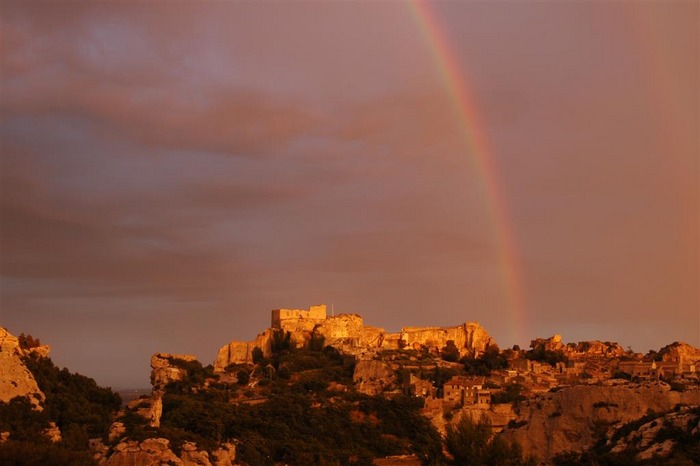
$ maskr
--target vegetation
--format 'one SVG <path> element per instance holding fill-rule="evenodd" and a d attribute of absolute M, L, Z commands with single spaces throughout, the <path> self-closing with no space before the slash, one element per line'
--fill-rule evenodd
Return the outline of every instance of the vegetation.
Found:
<path fill-rule="evenodd" d="M 419 413 L 420 400 L 400 396 L 391 400 L 359 394 L 350 389 L 329 391 L 330 383 L 352 385 L 353 369 L 336 350 L 327 347 L 320 351 L 289 349 L 283 343 L 266 363 L 276 365 L 278 369 L 275 375 L 251 389 L 248 398 L 265 400 L 259 403 L 230 403 L 232 397 L 239 395 L 229 387 L 211 383 L 208 389 L 183 392 L 168 391 L 163 398 L 163 414 L 157 435 L 170 439 L 172 447 L 177 448 L 184 440 L 195 441 L 200 448 L 213 450 L 220 441 L 239 439 L 238 458 L 251 466 L 276 464 L 347 464 L 370 465 L 373 458 L 401 454 L 416 454 L 427 463 L 437 463 L 443 460 L 441 438 L 429 421 Z M 141 439 L 156 435 L 156 431 L 136 416 L 124 419 L 130 438 Z M 285 378 L 280 375 L 285 371 L 289 373 Z M 279 341 L 285 343 L 284 335 Z"/>
<path fill-rule="evenodd" d="M 168 383 L 164 390 L 173 393 L 184 393 L 193 391 L 197 387 L 202 385 L 208 379 L 216 379 L 217 377 L 214 373 L 213 365 L 209 365 L 204 368 L 198 360 L 189 361 L 174 357 L 169 357 L 168 362 L 173 366 L 185 370 L 186 372 L 181 380 Z"/>
<path fill-rule="evenodd" d="M 522 394 L 523 390 L 522 386 L 518 384 L 511 384 L 506 386 L 504 390 L 500 392 L 493 393 L 491 398 L 493 404 L 507 403 L 513 403 L 515 404 L 526 399 L 526 397 Z"/>
<path fill-rule="evenodd" d="M 563 351 L 558 351 L 546 350 L 542 344 L 537 345 L 531 350 L 525 353 L 525 358 L 531 360 L 540 362 L 544 362 L 552 366 L 556 366 L 557 362 L 566 362 L 568 359 Z"/>
<path fill-rule="evenodd" d="M 109 429 L 114 412 L 119 409 L 121 402 L 120 396 L 109 388 L 99 387 L 94 380 L 83 375 L 70 373 L 66 368 L 58 369 L 49 358 L 33 357 L 25 357 L 25 364 L 34 376 L 41 391 L 45 394 L 44 411 L 48 419 L 56 423 L 63 435 L 63 443 L 75 449 L 87 449 L 87 438 L 104 437 Z"/>
<path fill-rule="evenodd" d="M 501 353 L 497 346 L 491 346 L 478 358 L 463 358 L 459 361 L 464 364 L 465 372 L 470 375 L 487 376 L 494 370 L 504 369 L 508 367 L 508 361 Z"/>
<path fill-rule="evenodd" d="M 532 458 L 524 458 L 521 447 L 517 444 L 509 444 L 500 437 L 493 436 L 491 424 L 487 416 L 482 416 L 477 422 L 468 416 L 463 416 L 455 427 L 448 423 L 445 441 L 447 449 L 453 458 L 452 464 L 460 466 L 526 466 L 534 466 L 537 462 Z"/>
<path fill-rule="evenodd" d="M 6 403 L 0 403 L 0 431 L 10 432 L 10 440 L 0 445 L 0 464 L 7 465 L 31 464 L 54 465 L 90 465 L 95 463 L 88 451 L 88 438 L 105 438 L 114 414 L 121 404 L 120 396 L 109 389 L 98 387 L 94 380 L 79 374 L 70 373 L 67 369 L 58 369 L 50 359 L 31 355 L 24 360 L 27 367 L 33 374 L 40 389 L 46 396 L 42 411 L 34 410 L 30 401 L 25 397 L 17 397 Z M 61 432 L 62 440 L 53 444 L 44 433 L 50 422 L 54 422 Z"/>
<path fill-rule="evenodd" d="M 266 402 L 259 404 L 228 404 L 217 401 L 201 400 L 191 395 L 165 395 L 162 425 L 167 434 L 175 432 L 189 434 L 192 439 L 199 437 L 198 445 L 212 448 L 212 443 L 231 438 L 240 439 L 240 459 L 253 466 L 273 464 L 279 462 L 290 464 L 321 464 L 335 462 L 346 464 L 369 464 L 373 457 L 400 454 L 416 453 L 427 461 L 441 458 L 441 446 L 439 434 L 419 412 L 414 400 L 402 397 L 394 400 L 351 394 L 331 399 L 307 393 L 288 391 L 273 394 Z"/>
<path fill-rule="evenodd" d="M 41 341 L 37 338 L 36 339 L 30 335 L 26 335 L 22 332 L 18 337 L 18 341 L 20 348 L 25 350 L 41 346 Z"/>
<path fill-rule="evenodd" d="M 441 356 L 443 360 L 450 362 L 455 362 L 459 359 L 460 353 L 459 355 L 459 350 L 455 344 L 454 340 L 448 340 L 445 347 L 442 349 Z"/>

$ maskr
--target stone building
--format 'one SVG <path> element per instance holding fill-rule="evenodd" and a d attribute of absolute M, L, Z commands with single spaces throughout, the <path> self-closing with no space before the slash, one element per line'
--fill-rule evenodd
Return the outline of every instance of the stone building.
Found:
<path fill-rule="evenodd" d="M 404 376 L 403 382 L 404 392 L 407 396 L 421 397 L 427 399 L 432 399 L 436 397 L 436 389 L 430 381 L 421 379 L 411 373 L 409 373 Z"/>
<path fill-rule="evenodd" d="M 445 383 L 443 387 L 443 396 L 444 400 L 461 405 L 491 405 L 491 395 L 490 390 L 483 388 L 484 381 L 484 377 L 476 378 L 461 376 L 454 376 Z"/>

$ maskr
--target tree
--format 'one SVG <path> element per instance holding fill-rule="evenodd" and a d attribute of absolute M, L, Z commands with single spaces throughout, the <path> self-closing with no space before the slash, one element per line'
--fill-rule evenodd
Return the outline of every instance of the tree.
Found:
<path fill-rule="evenodd" d="M 286 332 L 282 330 L 276 330 L 272 335 L 271 347 L 272 353 L 277 354 L 285 350 L 289 350 L 291 346 L 291 333 L 288 331 Z"/>
<path fill-rule="evenodd" d="M 242 369 L 237 372 L 238 385 L 245 385 L 249 384 L 250 376 L 249 372 L 244 369 Z"/>
<path fill-rule="evenodd" d="M 253 350 L 252 353 L 252 359 L 254 364 L 261 364 L 264 360 L 264 356 L 263 352 L 260 348 L 256 346 Z"/>
<path fill-rule="evenodd" d="M 476 423 L 471 417 L 464 415 L 456 425 L 448 424 L 445 442 L 447 449 L 453 457 L 452 465 L 460 466 L 534 466 L 537 462 L 532 458 L 523 458 L 522 450 L 519 444 L 515 443 L 510 444 L 501 438 L 493 436 L 491 423 L 488 417 L 483 414 Z"/>
<path fill-rule="evenodd" d="M 448 340 L 445 347 L 442 350 L 441 356 L 443 360 L 450 362 L 455 362 L 459 359 L 460 353 L 459 355 L 459 350 L 455 344 L 454 340 Z"/>

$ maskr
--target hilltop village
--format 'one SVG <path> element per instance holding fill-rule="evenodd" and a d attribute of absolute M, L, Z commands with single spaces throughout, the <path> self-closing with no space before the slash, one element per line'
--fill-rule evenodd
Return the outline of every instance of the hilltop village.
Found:
<path fill-rule="evenodd" d="M 227 465 L 320 464 L 371 464 L 378 465 L 461 464 L 453 435 L 468 422 L 477 423 L 492 434 L 481 438 L 490 459 L 509 456 L 513 465 L 556 464 L 661 464 L 700 460 L 700 349 L 677 342 L 646 354 L 635 353 L 612 342 L 590 341 L 564 344 L 560 335 L 532 340 L 529 348 L 500 348 L 486 330 L 474 321 L 451 327 L 404 327 L 397 333 L 366 325 L 358 314 L 328 315 L 325 305 L 302 309 L 273 309 L 270 326 L 250 341 L 231 341 L 220 348 L 212 365 L 202 365 L 194 355 L 157 353 L 151 357 L 152 393 L 127 402 L 111 418 L 104 414 L 99 428 L 91 428 L 95 438 L 77 437 L 96 465 L 119 466 L 138 464 Z M 80 377 L 70 382 L 67 371 L 54 368 L 48 357 L 50 347 L 23 335 L 18 338 L 0 329 L 0 367 L 7 376 L 0 379 L 0 455 L 6 445 L 21 445 L 24 432 L 8 416 L 17 416 L 17 400 L 24 398 L 22 420 L 58 413 L 75 394 L 57 399 L 57 380 L 66 380 L 66 387 L 82 386 L 93 411 L 114 409 L 115 396 Z M 89 421 L 64 415 L 43 418 L 41 429 L 31 431 L 56 443 L 74 445 L 77 426 Z M 109 401 L 107 406 L 94 405 L 100 399 Z"/>
<path fill-rule="evenodd" d="M 400 332 L 390 333 L 379 327 L 365 326 L 362 317 L 356 314 L 328 316 L 326 305 L 318 305 L 305 310 L 278 309 L 272 311 L 271 326 L 250 342 L 232 341 L 219 350 L 214 366 L 216 372 L 223 373 L 232 365 L 253 363 L 256 349 L 267 359 L 272 353 L 275 335 L 283 334 L 293 348 L 305 348 L 319 341 L 355 358 L 359 367 L 356 379 L 363 391 L 375 393 L 386 391 L 389 384 L 375 374 L 364 377 L 365 365 L 370 372 L 379 370 L 379 365 L 370 361 L 385 361 L 383 365 L 394 370 L 402 369 L 406 377 L 393 383 L 395 391 L 402 389 L 416 396 L 435 399 L 439 392 L 446 401 L 458 400 L 463 404 L 489 405 L 494 385 L 519 384 L 532 393 L 545 392 L 557 387 L 578 384 L 594 384 L 616 379 L 642 381 L 664 380 L 695 383 L 699 380 L 696 368 L 700 363 L 700 352 L 689 344 L 676 343 L 646 354 L 632 352 L 613 342 L 589 341 L 564 344 L 560 335 L 532 340 L 528 351 L 516 347 L 502 351 L 485 329 L 475 322 L 469 322 L 453 327 L 404 327 Z M 470 374 L 453 376 L 440 387 L 428 387 L 415 373 L 435 368 L 463 369 Z M 369 381 L 380 381 L 374 386 Z"/>

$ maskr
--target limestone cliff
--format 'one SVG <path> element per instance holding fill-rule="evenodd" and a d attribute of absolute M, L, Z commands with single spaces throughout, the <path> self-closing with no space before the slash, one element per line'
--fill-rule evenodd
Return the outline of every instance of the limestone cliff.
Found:
<path fill-rule="evenodd" d="M 271 345 L 274 329 L 268 328 L 257 336 L 253 341 L 248 342 L 232 341 L 218 350 L 217 356 L 214 362 L 214 370 L 217 372 L 223 372 L 228 365 L 232 364 L 248 364 L 253 362 L 253 351 L 256 347 L 261 349 L 264 357 L 269 357 L 271 353 Z"/>
<path fill-rule="evenodd" d="M 11 334 L 4 328 L 0 326 L 0 401 L 6 402 L 17 396 L 27 396 L 35 406 L 39 409 L 39 402 L 44 400 L 45 396 L 40 390 L 33 375 L 27 368 L 22 360 L 23 357 L 33 352 L 35 352 L 42 356 L 48 356 L 50 348 L 46 345 L 30 349 L 21 348 L 19 342 L 18 338 Z"/>
<path fill-rule="evenodd" d="M 448 341 L 453 341 L 456 346 L 459 350 L 461 355 L 477 356 L 482 353 L 490 346 L 495 345 L 495 341 L 488 334 L 485 329 L 475 322 L 467 322 L 463 324 L 455 327 L 405 327 L 401 330 L 400 339 L 404 347 L 419 349 L 421 347 L 427 347 L 434 351 L 438 351 L 446 346 Z"/>
<path fill-rule="evenodd" d="M 677 404 L 700 405 L 700 390 L 672 391 L 669 386 L 663 383 L 635 384 L 617 384 L 611 383 L 606 385 L 578 385 L 563 389 L 554 393 L 549 392 L 522 403 L 520 407 L 517 422 L 525 424 L 518 428 L 506 429 L 503 434 L 506 438 L 520 443 L 526 453 L 533 454 L 546 461 L 555 455 L 567 451 L 583 451 L 591 447 L 597 439 L 598 435 L 614 424 L 628 422 L 641 418 L 649 411 L 662 412 L 672 410 Z"/>

